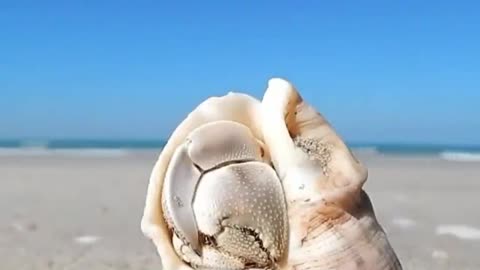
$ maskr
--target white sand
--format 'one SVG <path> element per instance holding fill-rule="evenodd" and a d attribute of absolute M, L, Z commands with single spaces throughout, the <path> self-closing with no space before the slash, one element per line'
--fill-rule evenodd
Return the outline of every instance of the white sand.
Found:
<path fill-rule="evenodd" d="M 87 155 L 13 155 L 0 155 L 0 269 L 79 269 L 160 269 L 160 261 L 152 244 L 140 233 L 140 224 L 148 178 L 157 153 L 138 153 L 134 155 L 104 155 L 95 157 Z M 466 229 L 480 228 L 480 162 L 455 162 L 430 158 L 400 158 L 384 157 L 369 153 L 360 157 L 369 167 L 369 179 L 365 188 L 372 198 L 378 218 L 388 233 L 391 242 L 396 250 L 405 269 L 480 269 L 480 239 L 464 237 Z M 448 224 L 464 226 L 453 228 Z"/>

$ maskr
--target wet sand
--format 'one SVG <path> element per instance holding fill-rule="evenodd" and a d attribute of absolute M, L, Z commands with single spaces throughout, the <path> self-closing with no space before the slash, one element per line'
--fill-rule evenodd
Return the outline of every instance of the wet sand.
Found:
<path fill-rule="evenodd" d="M 141 234 L 140 223 L 149 174 L 158 153 L 144 152 L 126 155 L 99 156 L 89 155 L 14 155 L 0 156 L 0 254 L 1 270 L 42 269 L 160 269 L 160 260 L 151 242 Z M 462 162 L 446 161 L 435 158 L 387 157 L 374 154 L 360 154 L 360 158 L 369 168 L 369 179 L 365 187 L 373 202 L 378 218 L 385 229 L 405 269 L 454 269 L 480 269 L 480 162 Z"/>

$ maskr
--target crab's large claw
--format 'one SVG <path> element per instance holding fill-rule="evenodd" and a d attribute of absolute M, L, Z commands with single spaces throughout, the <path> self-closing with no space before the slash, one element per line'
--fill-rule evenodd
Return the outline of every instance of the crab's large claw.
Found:
<path fill-rule="evenodd" d="M 377 221 L 369 199 L 362 187 L 367 178 L 367 170 L 354 156 L 347 146 L 320 113 L 304 101 L 293 85 L 285 79 L 275 78 L 270 80 L 262 102 L 262 128 L 265 143 L 269 151 L 275 168 L 284 186 L 288 207 L 290 235 L 288 269 L 316 269 L 364 269 L 369 270 L 392 269 L 401 269 L 401 266 L 382 229 Z"/>
<path fill-rule="evenodd" d="M 162 261 L 164 269 L 174 270 L 187 269 L 192 269 L 189 265 L 182 260 L 175 252 L 172 241 L 172 236 L 166 222 L 161 204 L 163 187 L 167 169 L 174 154 L 178 147 L 183 144 L 190 132 L 204 124 L 221 120 L 231 120 L 245 125 L 249 127 L 255 137 L 261 139 L 262 135 L 259 123 L 255 122 L 260 110 L 260 105 L 259 101 L 247 95 L 236 93 L 231 93 L 222 97 L 213 97 L 208 99 L 202 103 L 185 118 L 173 132 L 155 164 L 151 173 L 148 186 L 143 215 L 141 221 L 141 228 L 143 233 L 152 240 L 157 249 Z"/>
<path fill-rule="evenodd" d="M 260 111 L 260 102 L 248 96 L 240 94 L 230 94 L 220 98 L 211 98 L 200 105 L 185 119 L 173 133 L 155 165 L 151 175 L 142 222 L 142 229 L 145 235 L 152 239 L 161 257 L 164 268 L 169 270 L 186 269 L 245 269 L 251 267 L 268 267 L 274 265 L 281 265 L 286 254 L 288 239 L 288 224 L 285 198 L 281 184 L 270 163 L 269 156 L 262 142 L 262 133 L 258 123 Z"/>
<path fill-rule="evenodd" d="M 183 144 L 177 148 L 172 158 L 166 174 L 163 191 L 163 209 L 170 226 L 197 254 L 202 253 L 198 238 L 199 230 L 193 209 L 193 205 L 197 189 L 201 178 L 209 171 L 226 164 L 262 160 L 264 151 L 246 126 L 231 121 L 215 121 L 201 126 L 190 133 Z M 228 186 L 220 181 L 217 187 L 224 192 Z M 202 209 L 198 211 L 209 212 L 217 212 L 221 209 Z M 212 196 L 214 189 L 205 195 Z M 219 222 L 216 220 L 206 220 L 210 222 Z"/>

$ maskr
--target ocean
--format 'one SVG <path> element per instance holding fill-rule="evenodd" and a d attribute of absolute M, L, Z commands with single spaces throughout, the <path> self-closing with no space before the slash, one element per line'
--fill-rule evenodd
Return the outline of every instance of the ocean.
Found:
<path fill-rule="evenodd" d="M 125 155 L 133 151 L 160 151 L 167 141 L 163 140 L 115 140 L 93 139 L 65 139 L 43 140 L 0 139 L 0 156 L 21 155 L 44 155 L 55 154 L 98 155 L 110 155 L 112 156 Z M 347 143 L 353 151 L 369 154 L 405 156 L 433 156 L 448 160 L 467 161 L 480 161 L 480 145 L 416 144 L 394 143 L 354 143 Z"/>

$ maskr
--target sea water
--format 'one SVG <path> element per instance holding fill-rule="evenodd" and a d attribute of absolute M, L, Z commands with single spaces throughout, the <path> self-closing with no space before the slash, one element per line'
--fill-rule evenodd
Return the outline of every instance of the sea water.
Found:
<path fill-rule="evenodd" d="M 15 139 L 0 139 L 0 155 L 47 155 L 56 153 L 73 154 L 79 155 L 83 154 L 102 155 L 124 155 L 136 150 L 145 150 L 160 151 L 165 144 L 167 140 L 145 140 L 139 139 L 135 140 L 121 139 L 123 140 L 93 139 L 55 139 L 51 140 Z M 421 156 L 432 156 L 446 160 L 465 161 L 480 161 L 480 145 L 429 144 L 376 143 L 354 143 L 347 143 L 352 150 L 364 153 L 386 155 Z"/>

